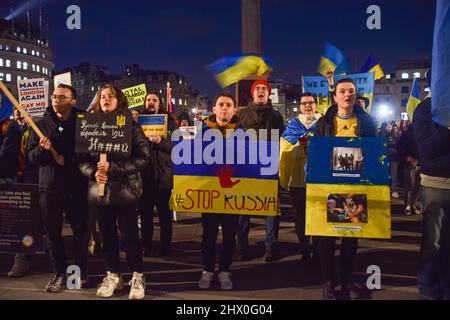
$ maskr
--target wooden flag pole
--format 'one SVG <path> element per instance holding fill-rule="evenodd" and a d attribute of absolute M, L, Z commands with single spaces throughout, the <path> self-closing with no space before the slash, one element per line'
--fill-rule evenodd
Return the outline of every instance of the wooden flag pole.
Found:
<path fill-rule="evenodd" d="M 98 193 L 99 191 L 99 196 L 103 197 L 104 196 L 105 188 L 105 184 L 101 183 L 103 184 L 99 184 L 99 188 L 98 191 L 99 189 Z M 107 154 L 105 153 L 101 153 L 100 156 L 100 162 L 106 162 L 107 160 Z"/>
<path fill-rule="evenodd" d="M 20 112 L 22 116 L 28 124 L 34 131 L 39 137 L 41 140 L 45 137 L 42 132 L 36 125 L 28 114 L 23 108 L 17 101 L 15 98 L 6 87 L 3 83 L 4 82 L 0 81 L 0 88 L 2 91 L 9 99 L 13 104 L 16 109 Z M 59 156 L 55 149 L 54 150 L 53 145 L 50 150 L 53 157 L 55 157 Z"/>

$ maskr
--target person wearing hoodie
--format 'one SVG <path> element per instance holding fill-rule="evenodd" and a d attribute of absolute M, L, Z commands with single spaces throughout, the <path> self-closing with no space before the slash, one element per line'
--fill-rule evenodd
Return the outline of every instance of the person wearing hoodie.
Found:
<path fill-rule="evenodd" d="M 100 161 L 100 153 L 84 155 L 79 167 L 83 175 L 89 179 L 89 185 L 88 198 L 89 204 L 96 207 L 98 216 L 98 222 L 103 244 L 103 251 L 106 264 L 107 275 L 103 280 L 97 291 L 97 297 L 111 298 L 115 290 L 120 290 L 124 288 L 124 283 L 120 274 L 121 268 L 119 251 L 118 228 L 123 238 L 128 266 L 133 275 L 129 283 L 131 287 L 129 295 L 130 300 L 144 299 L 145 293 L 145 281 L 143 271 L 143 263 L 141 245 L 138 233 L 137 216 L 137 203 L 142 193 L 142 181 L 140 173 L 149 163 L 150 154 L 148 141 L 139 125 L 133 120 L 131 124 L 131 155 L 115 154 L 109 155 L 107 161 Z M 94 105 L 93 113 L 115 113 L 132 117 L 131 113 L 128 109 L 127 99 L 121 90 L 112 85 L 108 84 L 99 89 Z M 99 184 L 105 184 L 104 196 L 99 196 Z"/>
<path fill-rule="evenodd" d="M 345 78 L 340 80 L 336 83 L 334 95 L 334 100 L 336 104 L 331 106 L 326 112 L 325 115 L 316 122 L 315 136 L 344 137 L 376 137 L 376 128 L 369 114 L 362 109 L 356 102 L 357 92 L 355 82 L 351 79 Z M 353 265 L 355 260 L 358 246 L 358 238 L 348 238 L 342 237 L 340 260 L 340 272 L 339 270 L 341 292 L 344 299 L 348 299 L 355 296 L 359 296 L 361 292 L 358 287 L 351 282 Z M 336 237 L 318 237 L 322 277 L 324 282 L 323 293 L 323 298 L 329 300 L 336 299 L 335 288 L 336 284 L 334 278 L 335 270 L 334 266 L 335 248 Z"/>
<path fill-rule="evenodd" d="M 171 157 L 172 146 L 171 133 L 178 129 L 176 122 L 172 115 L 168 113 L 163 109 L 161 96 L 156 92 L 149 92 L 144 101 L 144 108 L 141 114 L 156 114 L 167 115 L 167 137 L 164 138 L 158 135 L 149 135 L 148 139 L 150 147 L 150 154 L 151 158 L 150 163 L 143 172 L 143 195 L 140 200 L 141 231 L 144 248 L 144 255 L 148 256 L 152 254 L 153 245 L 152 244 L 154 228 L 153 217 L 153 210 L 155 205 L 159 214 L 161 247 L 159 254 L 163 256 L 167 255 L 171 252 L 172 230 L 172 212 L 169 207 L 169 202 L 173 185 L 173 165 Z"/>
<path fill-rule="evenodd" d="M 264 80 L 256 80 L 251 87 L 251 93 L 253 100 L 246 108 L 241 110 L 237 113 L 240 123 L 244 130 L 253 129 L 259 133 L 260 128 L 268 130 L 268 139 L 270 139 L 270 130 L 278 130 L 280 137 L 285 128 L 285 123 L 281 114 L 273 108 L 269 98 L 271 90 L 270 84 Z M 276 247 L 278 240 L 279 220 L 280 216 L 267 216 L 265 221 L 266 227 L 265 253 L 264 257 L 265 261 L 274 261 L 276 258 Z M 237 260 L 246 260 L 248 257 L 247 253 L 248 249 L 248 236 L 250 228 L 250 216 L 240 216 L 237 237 L 238 242 Z"/>
<path fill-rule="evenodd" d="M 43 118 L 37 124 L 44 136 L 41 140 L 35 132 L 31 131 L 29 138 L 27 158 L 31 164 L 39 167 L 39 178 L 40 206 L 43 226 L 47 237 L 47 247 L 54 274 L 44 289 L 48 292 L 58 292 L 65 282 L 66 268 L 66 253 L 62 236 L 63 218 L 64 212 L 71 225 L 73 233 L 73 245 L 75 260 L 75 264 L 81 268 L 81 287 L 89 287 L 87 276 L 87 252 L 88 242 L 87 231 L 88 215 L 87 192 L 87 179 L 81 175 L 78 168 L 79 160 L 75 150 L 76 113 L 83 112 L 76 107 L 76 90 L 71 86 L 60 84 L 55 89 L 51 97 L 52 106 L 48 107 Z"/>

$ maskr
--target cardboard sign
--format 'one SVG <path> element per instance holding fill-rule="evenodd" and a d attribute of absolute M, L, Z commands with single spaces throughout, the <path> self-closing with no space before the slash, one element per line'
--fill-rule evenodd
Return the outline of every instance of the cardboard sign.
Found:
<path fill-rule="evenodd" d="M 129 108 L 133 108 L 144 105 L 144 100 L 147 93 L 145 84 L 140 84 L 142 85 L 139 85 L 123 89 L 122 91 L 125 95 L 127 97 L 128 103 Z"/>
<path fill-rule="evenodd" d="M 19 103 L 31 117 L 41 117 L 43 116 L 48 105 L 49 98 L 48 95 L 48 82 L 43 78 L 39 78 L 37 79 L 31 79 L 19 80 L 17 84 L 18 88 L 18 97 Z"/>
<path fill-rule="evenodd" d="M 75 151 L 78 153 L 92 153 L 121 154 L 128 156 L 131 154 L 132 132 L 132 119 L 131 115 L 127 115 L 115 113 L 80 113 L 77 115 L 76 134 L 76 142 Z"/>
<path fill-rule="evenodd" d="M 59 84 L 64 84 L 72 86 L 71 77 L 71 72 L 68 72 L 60 74 L 54 76 L 54 85 L 55 89 Z"/>
<path fill-rule="evenodd" d="M 16 253 L 18 252 L 25 253 L 44 253 L 44 241 L 40 226 L 39 191 L 37 185 L 21 184 L 0 184 L 0 251 Z"/>
<path fill-rule="evenodd" d="M 166 138 L 168 133 L 167 124 L 167 114 L 157 114 L 153 115 L 138 115 L 138 123 L 143 130 L 145 135 L 148 136 L 153 134 L 157 134 L 163 138 Z"/>

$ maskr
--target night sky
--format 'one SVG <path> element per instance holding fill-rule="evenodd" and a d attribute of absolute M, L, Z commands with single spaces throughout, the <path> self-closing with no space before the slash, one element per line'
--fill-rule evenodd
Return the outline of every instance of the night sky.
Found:
<path fill-rule="evenodd" d="M 29 0 L 32 23 L 38 24 L 39 8 L 41 4 L 44 15 L 50 20 L 49 37 L 53 46 L 55 70 L 88 62 L 105 66 L 113 73 L 122 73 L 125 65 L 135 63 L 144 68 L 156 70 L 171 70 L 186 76 L 190 86 L 212 97 L 220 88 L 214 79 L 205 69 L 206 65 L 225 56 L 239 53 L 241 49 L 241 0 L 133 0 L 123 1 Z M 271 80 L 281 78 L 290 83 L 300 83 L 300 75 L 315 75 L 324 41 L 330 41 L 347 55 L 354 71 L 358 71 L 370 53 L 378 57 L 385 72 L 394 72 L 397 59 L 431 57 L 435 4 L 434 0 L 393 0 L 385 1 L 345 0 L 335 1 L 313 0 L 261 0 L 262 41 L 263 53 L 274 61 L 274 71 Z M 67 14 L 65 9 L 72 4 L 80 5 L 82 18 L 81 30 L 70 31 L 66 27 Z M 381 7 L 381 30 L 369 30 L 366 26 L 366 9 L 371 3 Z M 3 0 L 0 5 L 0 14 L 4 17 L 8 16 L 10 1 Z M 19 8 L 28 1 L 15 0 L 15 9 Z M 26 14 L 22 13 L 19 18 L 26 21 Z"/>

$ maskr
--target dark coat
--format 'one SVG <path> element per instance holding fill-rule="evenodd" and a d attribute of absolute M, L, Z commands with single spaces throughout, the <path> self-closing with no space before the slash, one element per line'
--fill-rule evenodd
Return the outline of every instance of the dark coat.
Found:
<path fill-rule="evenodd" d="M 131 203 L 137 201 L 143 192 L 142 181 L 140 172 L 149 164 L 150 154 L 148 141 L 139 125 L 132 120 L 132 139 L 131 156 L 127 157 L 119 154 L 108 155 L 107 161 L 111 164 L 108 170 L 108 181 L 105 186 L 105 193 L 103 197 L 99 197 L 98 192 L 98 185 L 95 178 L 95 174 L 97 170 L 97 164 L 100 159 L 100 154 L 83 155 L 83 159 L 79 167 L 82 174 L 89 179 L 89 183 L 88 200 L 89 204 L 97 206 L 120 205 Z"/>
<path fill-rule="evenodd" d="M 261 106 L 254 103 L 250 103 L 247 107 L 241 110 L 236 114 L 239 119 L 241 125 L 244 130 L 253 129 L 257 130 L 262 129 L 278 129 L 280 137 L 285 128 L 285 124 L 284 120 L 282 116 L 278 111 L 274 109 L 270 103 L 266 105 Z M 270 132 L 268 132 L 268 137 L 270 137 Z"/>
<path fill-rule="evenodd" d="M 31 164 L 39 167 L 39 190 L 42 192 L 63 192 L 67 191 L 74 192 L 86 192 L 87 185 L 87 181 L 80 173 L 78 168 L 79 164 L 79 159 L 75 151 L 76 114 L 83 111 L 74 107 L 69 121 L 59 121 L 52 107 L 48 107 L 44 116 L 37 124 L 44 135 L 51 140 L 53 146 L 57 153 L 64 156 L 64 167 L 57 164 L 50 152 L 41 148 L 39 143 L 40 139 L 33 130 L 30 132 L 27 157 Z"/>
<path fill-rule="evenodd" d="M 5 119 L 0 121 L 0 179 L 9 178 L 15 178 L 17 171 L 19 167 L 19 153 L 21 142 L 21 131 L 16 121 Z"/>
<path fill-rule="evenodd" d="M 450 178 L 450 130 L 446 127 L 440 125 L 432 121 L 431 108 L 431 99 L 427 98 L 418 105 L 414 113 L 412 124 L 415 138 L 419 155 L 419 160 L 422 174 L 423 173 L 430 176 Z"/>
<path fill-rule="evenodd" d="M 359 137 L 375 137 L 377 132 L 375 125 L 370 116 L 370 115 L 357 105 L 354 105 L 353 111 L 357 119 L 356 135 Z M 332 105 L 327 111 L 324 116 L 319 119 L 316 123 L 315 136 L 334 136 L 334 118 L 337 114 L 338 109 L 337 105 Z"/>

